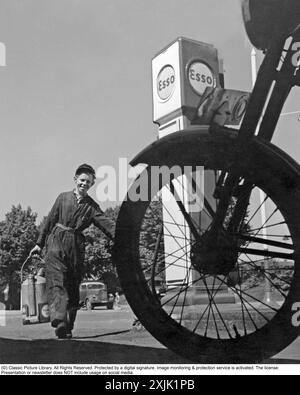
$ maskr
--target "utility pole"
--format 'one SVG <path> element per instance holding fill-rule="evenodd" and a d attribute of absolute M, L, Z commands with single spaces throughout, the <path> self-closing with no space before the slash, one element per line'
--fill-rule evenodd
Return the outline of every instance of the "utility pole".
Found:
<path fill-rule="evenodd" d="M 276 301 L 273 300 L 272 295 L 272 288 L 271 284 L 269 280 L 270 272 L 270 260 L 266 257 L 263 264 L 265 276 L 265 293 L 263 301 L 266 305 L 271 306 L 276 305 Z M 266 212 L 266 207 L 265 203 L 266 197 L 265 193 L 260 189 L 259 189 L 261 213 L 262 231 L 262 235 L 263 239 L 268 240 L 267 230 L 265 226 L 267 221 Z M 251 55 L 251 59 L 252 81 L 252 87 L 254 87 L 256 82 L 257 76 L 257 54 L 255 48 L 252 48 Z M 267 244 L 264 244 L 264 251 L 268 251 L 268 247 Z M 261 119 L 259 123 L 260 125 Z"/>

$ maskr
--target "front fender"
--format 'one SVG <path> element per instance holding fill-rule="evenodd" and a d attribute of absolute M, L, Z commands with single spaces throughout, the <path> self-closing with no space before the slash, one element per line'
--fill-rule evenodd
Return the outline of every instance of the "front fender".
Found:
<path fill-rule="evenodd" d="M 173 133 L 166 136 L 149 145 L 136 156 L 129 164 L 134 167 L 139 164 L 146 164 L 152 166 L 164 166 L 162 165 L 170 166 L 182 163 L 188 166 L 189 157 L 193 157 L 192 153 L 198 150 L 206 139 L 218 139 L 226 137 L 236 138 L 237 134 L 236 130 L 224 128 L 221 128 L 221 132 L 212 133 L 210 127 L 200 127 L 198 126 Z"/>

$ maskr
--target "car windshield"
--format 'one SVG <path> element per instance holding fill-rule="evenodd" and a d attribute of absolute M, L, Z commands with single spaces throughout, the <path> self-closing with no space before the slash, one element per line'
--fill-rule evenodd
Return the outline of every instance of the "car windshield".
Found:
<path fill-rule="evenodd" d="M 89 284 L 88 287 L 88 289 L 104 289 L 105 287 L 105 285 L 103 284 Z"/>

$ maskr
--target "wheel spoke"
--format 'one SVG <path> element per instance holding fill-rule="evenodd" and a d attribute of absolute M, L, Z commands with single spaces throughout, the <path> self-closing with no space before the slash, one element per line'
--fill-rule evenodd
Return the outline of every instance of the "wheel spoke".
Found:
<path fill-rule="evenodd" d="M 278 208 L 277 206 L 274 210 L 262 225 L 259 231 L 256 232 L 255 236 L 259 233 L 261 229 L 265 229 L 266 227 L 266 225 L 271 219 L 279 209 Z"/>
<path fill-rule="evenodd" d="M 163 205 L 163 207 L 166 211 L 173 221 L 172 225 L 176 225 L 177 227 L 180 231 L 183 237 L 185 238 L 186 236 L 182 229 L 182 227 L 184 227 L 186 226 L 178 225 L 173 216 L 165 205 Z"/>
<path fill-rule="evenodd" d="M 224 328 L 229 338 L 233 339 L 231 331 L 226 322 L 215 298 L 223 284 L 228 285 L 225 281 L 218 277 L 220 284 L 215 288 L 216 276 L 212 285 L 208 286 L 207 280 L 209 276 L 204 274 L 191 282 L 189 281 L 192 270 L 192 265 L 182 264 L 178 263 L 183 259 L 188 259 L 188 251 L 194 243 L 186 237 L 184 230 L 189 227 L 192 234 L 198 236 L 203 233 L 198 227 L 196 222 L 188 213 L 182 201 L 179 197 L 173 185 L 170 190 L 176 201 L 185 220 L 183 224 L 176 223 L 172 214 L 168 208 L 164 204 L 163 207 L 173 221 L 162 221 L 164 228 L 164 235 L 165 239 L 169 238 L 174 240 L 179 248 L 165 254 L 153 264 L 158 265 L 165 263 L 161 269 L 155 271 L 155 275 L 158 276 L 172 266 L 186 269 L 185 277 L 180 285 L 172 288 L 172 294 L 165 298 L 162 307 L 167 307 L 168 314 L 172 316 L 178 303 L 180 295 L 182 295 L 178 320 L 180 325 L 185 325 L 184 316 L 188 292 L 194 286 L 200 281 L 204 284 L 208 300 L 208 304 L 200 316 L 193 330 L 194 334 L 198 329 L 205 316 L 203 331 L 206 338 L 211 333 L 211 328 L 214 328 L 217 338 L 221 340 L 220 324 Z M 242 242 L 246 242 L 247 246 L 239 247 L 238 250 L 241 255 L 246 255 L 250 261 L 248 262 L 240 258 L 238 269 L 239 283 L 241 283 L 240 267 L 244 265 L 249 265 L 252 269 L 247 270 L 250 272 L 254 270 L 263 274 L 266 280 L 285 298 L 285 295 L 272 279 L 273 277 L 290 285 L 285 279 L 281 279 L 276 273 L 272 273 L 273 268 L 265 272 L 262 268 L 254 263 L 262 260 L 253 261 L 248 255 L 256 255 L 264 257 L 269 260 L 275 258 L 293 259 L 293 254 L 254 248 L 249 248 L 250 243 L 255 244 L 266 245 L 287 250 L 294 250 L 293 244 L 264 238 L 260 237 L 259 233 L 262 229 L 269 228 L 285 224 L 285 220 L 272 224 L 268 223 L 279 209 L 275 209 L 262 226 L 256 229 L 249 228 L 249 233 L 237 234 L 232 235 L 237 236 Z M 244 291 L 241 286 L 239 288 L 230 286 L 228 287 L 236 294 L 240 301 L 240 318 L 242 325 L 244 335 L 247 336 L 249 323 L 252 325 L 255 331 L 260 329 L 253 316 L 253 312 L 257 314 L 269 323 L 269 318 L 254 303 L 260 303 L 258 304 L 275 312 L 278 311 L 249 293 Z M 208 200 L 204 198 L 204 212 L 211 218 L 215 215 L 214 211 Z M 243 228 L 244 232 L 246 228 L 262 207 L 262 202 Z M 173 234 L 171 227 L 175 225 L 180 230 L 181 236 Z M 174 262 L 168 263 L 165 261 L 169 258 L 175 258 Z M 234 324 L 234 330 L 238 337 L 237 327 Z M 273 235 L 274 237 L 283 238 L 283 235 Z M 185 252 L 178 257 L 178 253 L 183 250 Z M 270 198 L 266 196 L 264 203 Z M 247 272 L 245 268 L 242 272 Z"/>
<path fill-rule="evenodd" d="M 247 228 L 247 227 L 255 217 L 256 215 L 260 210 L 266 203 L 269 198 L 270 197 L 266 196 L 265 197 L 263 201 L 264 202 L 261 202 L 259 206 L 254 213 L 243 227 L 244 229 Z"/>
<path fill-rule="evenodd" d="M 181 240 L 185 240 L 186 242 L 187 238 L 185 237 L 178 237 L 173 235 L 167 227 L 165 227 L 165 229 L 168 233 L 168 234 L 164 236 L 166 236 L 171 238 L 175 241 L 179 248 L 179 249 L 174 252 L 173 250 L 172 254 L 173 254 L 183 249 L 182 246 L 177 239 Z M 186 247 L 191 247 L 194 243 L 195 242 L 190 242 L 186 244 Z"/>
<path fill-rule="evenodd" d="M 286 296 L 277 285 L 273 282 L 271 278 L 271 274 L 266 270 L 264 271 L 266 279 L 270 282 L 270 283 L 280 294 L 280 295 L 284 297 L 284 300 Z"/>
<path fill-rule="evenodd" d="M 215 212 L 209 202 L 208 199 L 203 196 L 204 202 L 204 209 L 203 211 L 207 214 L 208 218 L 209 216 L 212 220 L 213 216 L 214 218 Z M 198 187 L 196 187 L 194 179 L 192 179 L 192 183 L 195 190 Z M 183 190 L 185 190 L 184 186 L 183 185 L 182 181 L 178 180 Z M 191 197 L 193 196 L 188 192 L 190 191 L 186 191 L 187 194 Z"/>
<path fill-rule="evenodd" d="M 211 296 L 211 294 L 209 288 L 208 288 L 206 280 L 204 280 L 204 282 L 208 296 L 215 307 L 216 310 L 224 326 L 226 331 L 231 339 L 232 339 L 232 336 L 226 324 L 214 299 L 214 296 Z M 215 316 L 214 315 L 214 320 L 216 327 L 217 334 L 218 338 L 220 338 L 218 329 L 217 328 L 217 324 L 215 320 Z M 212 288 L 214 291 L 214 287 L 216 279 L 214 276 L 214 280 Z M 213 314 L 214 314 L 213 310 L 213 306 L 212 309 Z"/>
<path fill-rule="evenodd" d="M 246 292 L 244 291 L 246 290 L 242 290 L 242 292 L 245 296 L 249 297 L 255 301 L 263 305 L 269 309 L 270 309 L 277 313 L 278 311 L 279 310 L 269 305 L 262 301 L 250 294 Z M 234 290 L 238 291 L 236 287 L 234 287 L 230 286 L 231 289 L 236 289 Z M 257 313 L 258 312 L 260 311 L 256 309 Z M 247 300 L 246 298 L 245 301 Z M 248 300 L 247 302 L 249 303 Z"/>
<path fill-rule="evenodd" d="M 184 283 L 189 283 L 190 276 L 191 270 L 191 265 L 187 272 L 184 279 Z M 178 293 L 178 295 L 171 311 L 171 315 L 172 315 L 179 299 L 180 293 Z M 188 291 L 188 288 L 185 288 L 184 295 L 184 301 L 186 300 L 186 296 Z M 181 312 L 181 318 L 183 313 L 183 308 Z M 184 302 L 183 305 L 184 307 Z M 182 286 L 181 287 L 182 289 Z"/>
<path fill-rule="evenodd" d="M 210 305 L 208 304 L 204 310 L 202 314 L 197 322 L 196 326 L 194 328 L 193 333 L 195 333 L 202 320 L 205 315 L 205 314 L 209 308 Z M 213 297 L 216 295 L 222 286 L 224 282 L 224 280 L 221 280 L 219 285 L 217 289 L 215 291 Z"/>
<path fill-rule="evenodd" d="M 285 249 L 289 249 L 294 250 L 294 246 L 291 244 L 275 241 L 268 239 L 261 238 L 253 236 L 243 235 L 238 235 L 238 238 L 241 240 L 247 241 L 260 244 L 273 246 L 276 247 Z"/>
<path fill-rule="evenodd" d="M 293 260 L 295 257 L 293 252 L 292 254 L 277 252 L 276 251 L 264 250 L 255 249 L 247 248 L 239 247 L 238 246 L 237 251 L 244 254 L 255 255 L 270 257 L 275 258 L 280 258 L 289 260 Z"/>
<path fill-rule="evenodd" d="M 170 188 L 171 193 L 172 193 L 181 212 L 185 220 L 188 224 L 190 228 L 191 232 L 195 239 L 196 240 L 200 239 L 199 238 L 199 233 L 191 217 L 188 213 L 175 188 L 173 184 L 174 183 L 171 183 Z"/>
<path fill-rule="evenodd" d="M 257 231 L 259 232 L 263 229 L 267 229 L 277 226 L 281 225 L 286 224 L 286 221 L 280 221 L 282 222 L 278 222 L 274 224 L 266 226 L 262 226 L 258 228 L 251 229 L 250 233 L 253 233 Z M 257 234 L 256 232 L 255 237 Z"/>
<path fill-rule="evenodd" d="M 172 290 L 174 290 L 178 288 L 180 288 L 180 291 L 176 294 L 172 296 L 171 297 L 171 298 L 165 301 L 162 305 L 162 307 L 167 305 L 175 298 L 179 295 L 186 291 L 186 289 L 190 288 L 195 284 L 200 281 L 205 277 L 203 275 L 203 278 L 198 279 L 194 280 L 189 284 L 185 284 L 178 286 L 172 287 Z M 186 285 L 186 287 L 183 290 L 182 287 L 183 285 Z"/>
<path fill-rule="evenodd" d="M 239 296 L 241 295 L 238 295 L 240 299 L 241 303 L 242 311 L 242 315 L 244 330 L 244 335 L 247 336 L 247 331 L 246 320 L 244 312 L 245 309 L 250 319 L 254 325 L 254 327 L 257 331 L 256 325 L 243 300 L 244 299 Z M 239 284 L 243 283 L 242 282 L 242 280 L 239 268 L 238 269 L 238 276 Z M 240 284 L 240 292 L 242 291 L 241 286 Z"/>
<path fill-rule="evenodd" d="M 287 240 L 292 237 L 287 235 L 269 234 L 268 232 L 268 237 L 275 238 L 280 238 L 286 240 Z M 259 233 L 259 234 L 256 235 L 258 236 L 264 236 L 264 235 Z"/>
<path fill-rule="evenodd" d="M 242 290 L 243 291 L 236 289 L 238 288 L 229 285 L 229 287 L 232 291 L 238 295 L 241 300 L 242 298 L 242 294 L 251 298 L 258 303 L 263 305 L 277 313 L 279 311 L 271 306 L 270 306 L 256 298 Z M 270 321 L 268 317 L 267 317 L 256 307 L 247 299 L 245 298 L 243 298 L 244 302 L 248 304 L 251 308 L 252 309 L 256 312 L 268 322 Z M 259 328 L 257 327 L 256 327 L 257 329 Z"/>
<path fill-rule="evenodd" d="M 266 273 L 270 274 L 271 277 L 271 275 L 274 277 L 290 286 L 291 286 L 291 283 L 286 280 L 281 278 L 276 275 L 276 273 L 270 273 L 270 271 L 278 271 L 278 269 L 276 268 L 272 269 L 268 268 L 268 269 L 263 268 L 262 270 L 261 266 L 254 265 L 256 264 L 251 260 L 247 254 L 248 259 L 250 259 L 250 262 L 245 262 L 252 267 L 257 271 L 263 274 Z M 289 271 L 293 270 L 294 269 L 289 268 L 291 269 L 285 269 Z M 280 292 L 279 289 L 278 291 Z M 280 270 L 282 270 L 281 268 Z M 285 296 L 284 294 L 283 296 Z"/>
<path fill-rule="evenodd" d="M 184 255 L 178 257 L 177 255 L 169 254 L 168 253 L 168 257 L 173 257 L 177 259 L 173 262 L 172 262 L 165 266 L 161 270 L 156 272 L 156 275 L 158 275 L 165 271 L 166 271 L 166 269 L 172 266 L 179 268 L 185 269 L 186 267 L 186 265 L 180 265 L 175 263 L 181 260 L 187 256 L 187 253 L 182 254 Z M 148 266 L 144 268 L 143 271 L 146 271 L 150 269 L 151 267 Z M 157 261 L 157 264 L 163 263 L 164 261 L 164 259 L 160 261 Z"/>
<path fill-rule="evenodd" d="M 185 302 L 187 297 L 188 289 L 186 289 L 184 293 L 184 299 L 182 305 L 180 317 L 180 324 L 182 324 L 184 313 Z M 190 272 L 189 273 L 187 280 L 189 280 Z"/>
<path fill-rule="evenodd" d="M 218 339 L 220 339 L 220 337 L 216 319 L 215 320 L 215 316 L 212 304 L 213 302 L 213 296 L 212 298 L 209 289 L 207 285 L 206 279 L 204 279 L 203 282 L 205 285 L 205 286 L 209 301 L 209 305 L 208 303 L 209 309 L 208 314 L 206 322 L 205 334 L 203 335 L 207 336 L 209 326 L 210 318 L 210 314 L 211 314 L 213 318 L 214 326 L 215 326 Z M 215 277 L 214 279 L 213 287 L 214 289 Z"/>

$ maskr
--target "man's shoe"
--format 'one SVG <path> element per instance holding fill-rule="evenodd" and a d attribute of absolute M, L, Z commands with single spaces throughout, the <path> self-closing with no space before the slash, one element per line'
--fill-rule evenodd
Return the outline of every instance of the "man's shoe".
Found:
<path fill-rule="evenodd" d="M 61 322 L 57 327 L 55 331 L 55 333 L 59 340 L 60 339 L 66 339 L 67 337 L 67 328 L 65 323 L 63 322 Z"/>
<path fill-rule="evenodd" d="M 72 339 L 73 335 L 72 336 L 72 331 L 71 330 L 67 330 L 66 334 L 66 338 L 68 339 Z"/>

